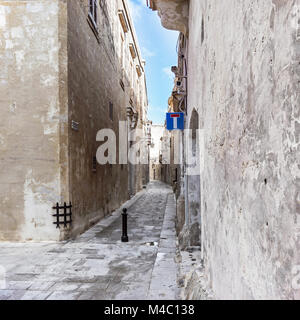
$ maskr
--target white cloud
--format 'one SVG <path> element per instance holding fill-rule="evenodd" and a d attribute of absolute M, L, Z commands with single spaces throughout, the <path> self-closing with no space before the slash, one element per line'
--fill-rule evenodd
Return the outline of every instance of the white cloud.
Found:
<path fill-rule="evenodd" d="M 150 50 L 145 47 L 142 47 L 141 50 L 143 57 L 150 58 L 148 57 L 152 57 L 156 55 L 156 53 Z"/>
<path fill-rule="evenodd" d="M 157 106 L 154 106 L 150 105 L 149 108 L 150 111 L 153 111 L 161 113 L 166 113 L 167 111 L 167 106 L 165 109 Z"/>
<path fill-rule="evenodd" d="M 146 4 L 147 1 L 145 0 L 138 0 L 138 2 L 139 2 L 141 6 L 147 7 Z M 133 0 L 129 0 L 131 1 Z"/>
<path fill-rule="evenodd" d="M 131 16 L 134 22 L 135 21 L 140 20 L 142 16 L 142 5 L 140 0 L 139 3 L 134 2 L 133 0 L 130 0 L 128 1 L 130 10 Z"/>
<path fill-rule="evenodd" d="M 174 80 L 175 77 L 174 74 L 171 70 L 171 66 L 167 67 L 166 67 L 162 69 L 164 73 L 168 76 L 170 80 Z"/>

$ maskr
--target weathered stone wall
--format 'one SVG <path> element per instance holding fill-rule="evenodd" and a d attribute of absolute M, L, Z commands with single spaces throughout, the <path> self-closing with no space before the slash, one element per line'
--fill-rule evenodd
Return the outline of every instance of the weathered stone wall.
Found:
<path fill-rule="evenodd" d="M 204 1 L 190 0 L 188 73 L 189 77 L 188 113 L 196 107 L 199 114 L 201 166 L 201 197 L 204 233 L 205 263 L 213 290 L 218 298 L 260 299 L 265 298 L 297 298 L 296 291 L 292 291 L 292 268 L 299 262 L 299 238 L 297 244 L 297 224 L 299 217 L 299 164 L 300 68 L 300 34 L 296 27 L 298 22 L 295 16 L 295 6 L 300 5 L 299 1 L 286 0 L 244 1 L 230 0 L 224 1 L 208 0 Z"/>
<path fill-rule="evenodd" d="M 127 171 L 127 165 L 97 165 L 94 172 L 92 164 L 100 143 L 95 140 L 98 131 L 105 128 L 113 129 L 118 138 L 119 132 L 119 120 L 126 121 L 126 108 L 122 103 L 125 94 L 120 85 L 120 70 L 116 54 L 116 49 L 111 28 L 112 22 L 109 15 L 115 16 L 106 5 L 106 1 L 102 2 L 103 7 L 98 10 L 99 20 L 99 35 L 96 36 L 87 19 L 88 13 L 87 2 L 70 1 L 68 5 L 68 58 L 69 118 L 69 122 L 74 121 L 79 123 L 79 131 L 70 130 L 70 186 L 71 197 L 74 208 L 74 225 L 73 234 L 84 231 L 88 226 L 111 212 L 128 198 Z M 113 104 L 113 118 L 110 117 L 110 104 Z"/>
<path fill-rule="evenodd" d="M 66 182 L 68 166 L 65 160 L 67 135 L 64 129 L 67 121 L 66 114 L 66 94 L 65 77 L 60 75 L 60 70 L 65 68 L 65 46 L 60 40 L 65 37 L 66 27 L 65 3 L 61 1 L 44 1 L 0 1 L 0 8 L 0 121 L 0 240 L 58 240 L 61 236 L 59 231 L 53 226 L 52 206 L 67 194 L 68 189 Z"/>
<path fill-rule="evenodd" d="M 136 46 L 137 54 L 135 61 L 131 57 L 129 46 L 135 36 L 132 21 L 125 1 L 103 1 L 99 3 L 97 25 L 98 30 L 95 30 L 88 19 L 88 1 L 69 1 L 68 6 L 68 78 L 69 110 L 69 123 L 74 121 L 79 123 L 79 131 L 70 130 L 70 192 L 74 210 L 74 221 L 72 235 L 78 234 L 103 217 L 109 214 L 127 200 L 129 196 L 141 190 L 144 181 L 145 169 L 143 165 L 134 165 L 129 169 L 129 165 L 119 164 L 118 146 L 127 142 L 126 132 L 122 132 L 120 137 L 124 140 L 119 140 L 119 121 L 127 121 L 127 107 L 132 106 L 138 114 L 137 127 L 142 130 L 144 125 L 145 115 L 147 108 L 147 99 L 144 78 L 144 73 L 139 78 L 136 71 L 136 65 L 140 59 L 138 46 Z M 93 170 L 92 163 L 100 143 L 96 141 L 97 131 L 104 129 L 113 129 L 117 139 L 117 164 L 96 165 L 96 170 Z M 118 10 L 123 10 L 129 29 L 125 34 L 122 29 L 118 15 Z M 121 33 L 124 40 L 123 49 L 120 55 L 121 43 Z M 124 87 L 119 84 L 122 79 Z"/>
<path fill-rule="evenodd" d="M 188 25 L 189 12 L 188 7 L 188 0 L 152 0 L 148 3 L 150 3 L 150 7 L 154 10 L 158 10 L 158 15 L 160 16 L 162 25 L 168 29 L 174 30 L 178 30 L 186 34 L 187 33 Z"/>
<path fill-rule="evenodd" d="M 126 109 L 130 106 L 134 108 L 137 116 L 137 126 L 142 129 L 146 124 L 148 102 L 146 93 L 144 69 L 128 8 L 125 0 L 105 1 L 98 2 L 98 26 L 93 26 L 88 18 L 89 0 L 47 0 L 29 1 L 0 1 L 0 106 L 1 110 L 0 135 L 1 164 L 0 177 L 0 240 L 60 240 L 80 233 L 122 204 L 129 196 L 128 177 L 132 177 L 135 192 L 139 191 L 147 181 L 147 169 L 145 165 L 135 166 L 133 172 L 129 172 L 127 164 L 95 165 L 96 152 L 101 143 L 96 141 L 97 132 L 101 129 L 113 129 L 117 138 L 117 151 L 119 144 L 119 120 L 127 121 Z M 72 201 L 73 209 L 73 225 L 67 229 L 55 229 L 52 207 L 58 202 L 60 203 Z M 127 22 L 127 31 L 123 33 L 118 14 L 122 9 Z M 129 48 L 129 43 L 135 43 L 136 57 L 132 59 Z M 121 135 L 124 143 L 128 138 L 126 132 Z M 78 130 L 73 129 L 72 122 L 78 123 Z M 121 50 L 121 36 L 124 42 Z"/>
<path fill-rule="evenodd" d="M 188 103 L 187 118 L 189 124 L 193 119 L 193 109 L 199 113 L 200 181 L 201 188 L 199 193 L 201 236 L 206 274 L 217 299 L 300 299 L 300 294 L 295 285 L 300 264 L 299 249 L 299 198 L 300 176 L 299 172 L 300 60 L 300 0 L 239 1 L 235 0 L 220 1 L 214 0 L 189 0 L 189 30 L 182 30 L 178 22 L 185 19 L 186 11 L 178 5 L 179 0 L 151 0 L 150 7 L 158 12 L 165 27 L 180 30 L 188 37 L 187 50 L 178 53 L 188 60 Z M 195 183 L 190 180 L 188 185 L 194 189 Z M 170 8 L 170 13 L 166 11 L 166 7 Z"/>

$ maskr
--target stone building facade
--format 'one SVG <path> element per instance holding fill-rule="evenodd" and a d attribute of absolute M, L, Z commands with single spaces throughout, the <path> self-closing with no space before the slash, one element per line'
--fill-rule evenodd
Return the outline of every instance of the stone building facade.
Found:
<path fill-rule="evenodd" d="M 235 0 L 222 1 L 210 0 L 148 0 L 149 6 L 159 14 L 164 27 L 180 31 L 179 68 L 181 63 L 185 67 L 177 75 L 187 77 L 187 91 L 184 107 L 186 114 L 186 128 L 198 129 L 199 153 L 199 176 L 188 177 L 184 184 L 188 199 L 186 199 L 189 212 L 178 212 L 189 217 L 195 213 L 199 223 L 199 233 L 205 275 L 217 299 L 300 299 L 300 293 L 297 283 L 300 261 L 299 217 L 300 213 L 300 173 L 299 169 L 300 139 L 300 37 L 299 14 L 300 2 L 292 0 L 241 1 Z"/>
<path fill-rule="evenodd" d="M 150 180 L 162 180 L 162 164 L 161 166 L 162 160 L 162 138 L 164 134 L 164 126 L 162 125 L 152 124 L 151 127 L 151 134 L 150 155 L 150 161 L 149 165 L 150 175 Z"/>
<path fill-rule="evenodd" d="M 117 143 L 123 138 L 123 133 L 119 135 L 119 121 L 128 121 L 124 141 L 136 139 L 131 129 L 138 128 L 146 135 L 147 113 L 148 104 L 144 65 L 126 0 L 68 0 L 0 1 L 0 108 L 1 112 L 0 129 L 0 204 L 0 240 L 29 241 L 60 240 L 79 234 L 118 207 L 147 182 L 147 167 L 143 165 L 131 166 L 119 162 L 117 153 L 117 164 L 100 165 L 96 160 L 96 152 L 102 142 L 96 141 L 97 132 L 104 128 L 112 129 L 116 133 Z M 53 205 L 72 202 L 72 225 L 67 228 L 56 228 Z"/>

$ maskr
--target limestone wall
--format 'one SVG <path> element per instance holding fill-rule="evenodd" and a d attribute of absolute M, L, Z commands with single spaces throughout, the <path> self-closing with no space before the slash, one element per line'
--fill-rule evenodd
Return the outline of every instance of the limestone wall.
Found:
<path fill-rule="evenodd" d="M 64 160 L 66 133 L 64 129 L 67 121 L 65 106 L 66 95 L 65 86 L 59 73 L 60 68 L 64 68 L 64 54 L 65 46 L 59 42 L 65 33 L 64 23 L 66 20 L 63 2 L 55 1 L 0 1 L 0 158 L 0 240 L 59 240 L 60 233 L 53 224 L 52 209 L 53 204 L 63 198 L 66 192 L 67 186 L 64 182 L 67 170 L 67 165 Z"/>
<path fill-rule="evenodd" d="M 271 298 L 299 298 L 299 291 L 292 289 L 293 269 L 300 262 L 297 232 L 299 225 L 299 168 L 300 64 L 300 30 L 295 13 L 300 5 L 299 1 L 267 0 L 263 1 L 211 0 L 202 1 L 190 0 L 188 73 L 189 77 L 188 113 L 195 107 L 199 113 L 201 136 L 201 196 L 204 236 L 205 263 L 213 290 L 218 298 Z"/>
<path fill-rule="evenodd" d="M 127 121 L 127 107 L 133 108 L 137 117 L 137 126 L 143 130 L 146 122 L 148 101 L 145 80 L 144 67 L 127 4 L 125 0 L 103 1 L 97 3 L 97 25 L 93 25 L 89 17 L 89 0 L 28 0 L 24 1 L 0 1 L 0 168 L 0 240 L 14 240 L 19 241 L 60 240 L 80 233 L 125 202 L 129 198 L 128 181 L 130 176 L 136 193 L 147 182 L 145 166 L 136 166 L 131 172 L 126 164 L 119 164 L 119 154 L 117 154 L 117 164 L 102 165 L 95 163 L 96 152 L 101 143 L 96 141 L 97 132 L 102 129 L 112 129 L 117 137 L 117 151 L 119 144 L 119 120 Z M 70 202 L 73 206 L 73 225 L 67 229 L 55 229 L 52 207 L 57 203 Z M 119 17 L 120 9 L 126 22 L 124 31 Z M 132 57 L 129 44 L 133 45 L 136 57 Z M 121 134 L 126 144 L 127 132 Z"/>
<path fill-rule="evenodd" d="M 96 136 L 98 131 L 105 128 L 112 129 L 118 137 L 119 120 L 126 121 L 126 108 L 122 103 L 124 93 L 119 83 L 120 79 L 120 70 L 117 65 L 116 46 L 113 40 L 112 25 L 110 18 L 113 14 L 104 1 L 105 9 L 98 10 L 99 34 L 96 34 L 87 19 L 88 15 L 87 6 L 81 5 L 79 1 L 69 1 L 68 6 L 68 56 L 69 118 L 69 122 L 76 121 L 79 125 L 78 131 L 70 130 L 70 192 L 75 214 L 74 219 L 73 233 L 77 234 L 85 229 L 91 224 L 108 214 L 128 198 L 127 173 L 126 166 L 108 164 L 104 165 L 96 164 L 96 170 L 93 170 L 93 159 L 96 155 L 97 149 L 101 143 L 96 141 Z M 110 111 L 112 107 L 112 118 Z"/>
<path fill-rule="evenodd" d="M 197 201 L 195 180 L 189 178 L 189 209 L 191 215 L 191 202 L 200 207 L 201 242 L 207 277 L 217 299 L 299 299 L 300 295 L 297 283 L 300 262 L 299 251 L 299 216 L 300 212 L 299 199 L 300 176 L 299 171 L 300 61 L 300 0 L 267 0 L 263 1 L 213 0 L 152 0 L 149 7 L 157 11 L 165 28 L 180 30 L 187 40 L 186 47 L 179 51 L 179 59 L 186 59 L 188 67 L 188 98 L 187 123 L 192 123 L 194 111 L 198 112 L 199 118 L 200 180 L 200 190 Z M 185 20 L 187 3 L 189 7 L 189 27 L 181 29 Z"/>

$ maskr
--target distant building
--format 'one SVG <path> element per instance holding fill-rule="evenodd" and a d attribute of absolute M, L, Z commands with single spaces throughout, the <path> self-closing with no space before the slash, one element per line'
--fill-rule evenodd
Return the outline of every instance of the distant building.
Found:
<path fill-rule="evenodd" d="M 164 126 L 162 125 L 157 125 L 153 124 L 151 128 L 151 135 L 150 156 L 150 180 L 161 180 L 162 169 L 161 166 L 161 152 L 162 138 L 164 134 Z"/>

